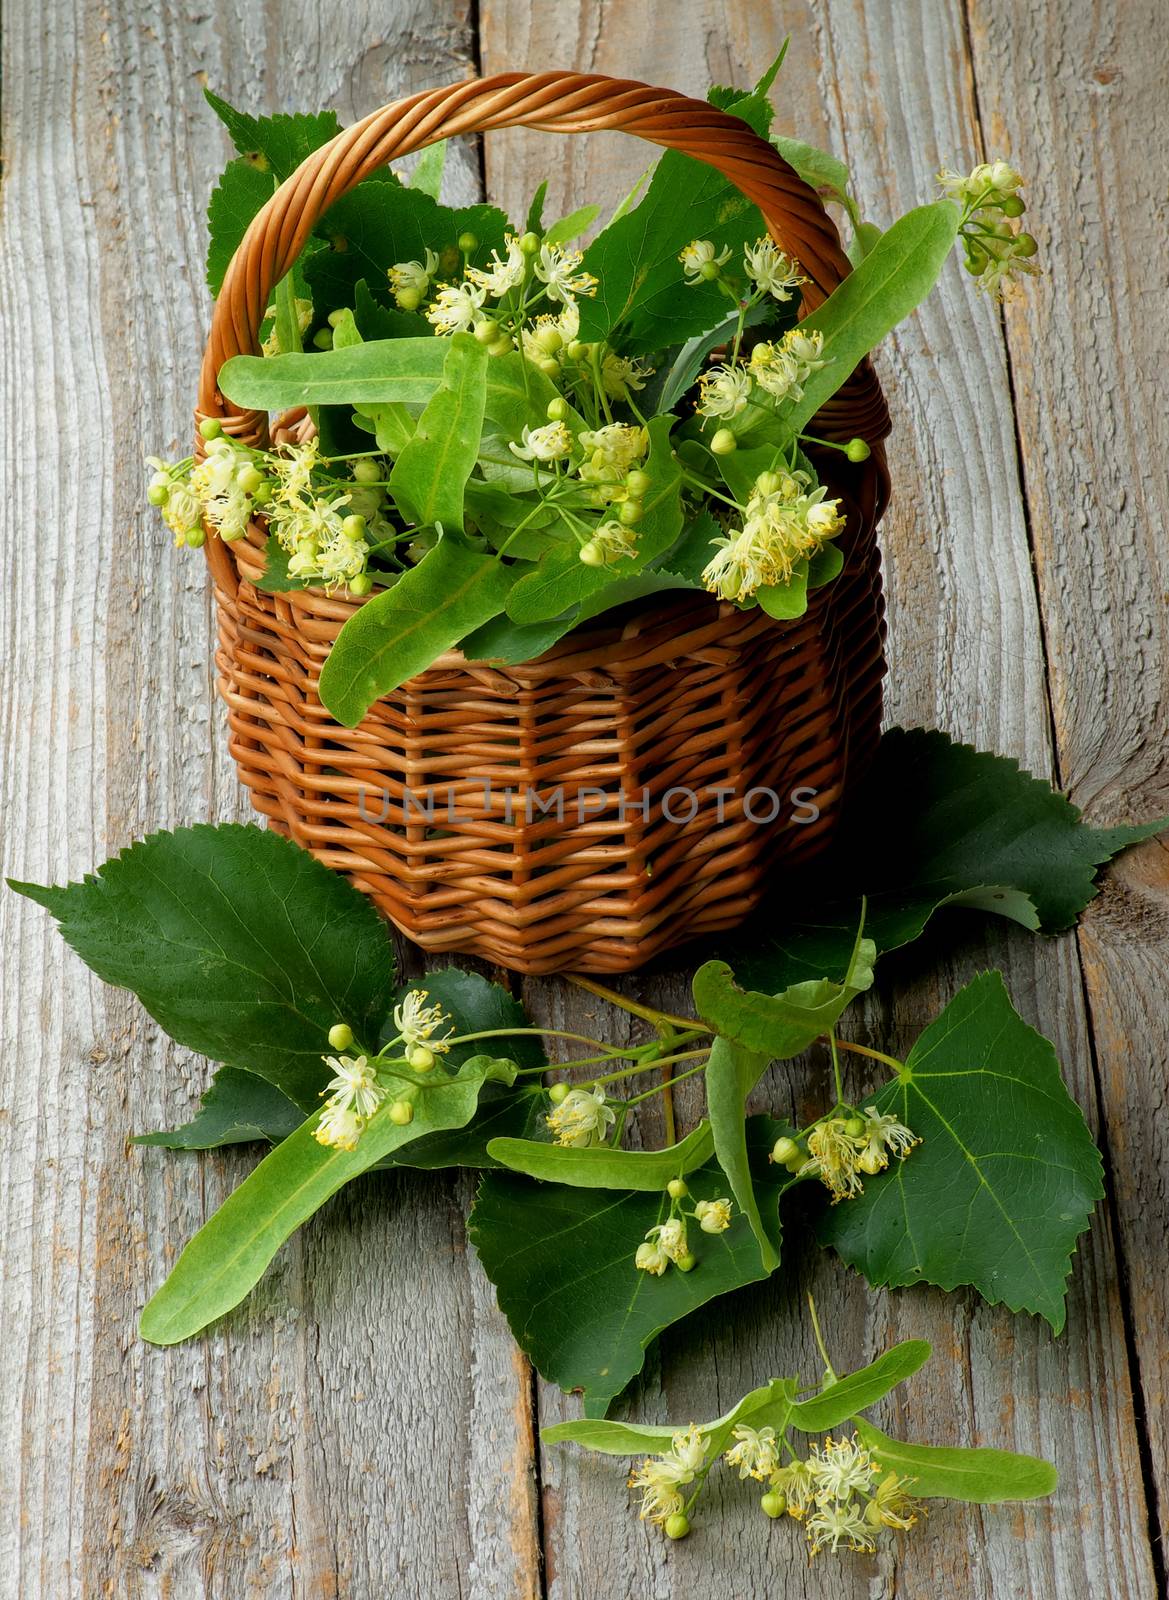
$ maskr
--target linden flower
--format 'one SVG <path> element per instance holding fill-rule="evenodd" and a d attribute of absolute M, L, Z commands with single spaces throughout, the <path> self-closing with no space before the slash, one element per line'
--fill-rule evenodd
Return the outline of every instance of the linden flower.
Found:
<path fill-rule="evenodd" d="M 740 1480 L 749 1477 L 761 1481 L 775 1473 L 779 1467 L 778 1446 L 774 1429 L 769 1426 L 756 1430 L 746 1425 L 739 1424 L 733 1430 L 732 1437 L 738 1442 L 724 1454 L 724 1458 L 728 1465 L 738 1467 Z"/>
<path fill-rule="evenodd" d="M 313 438 L 305 444 L 285 446 L 281 452 L 270 457 L 270 467 L 276 479 L 274 498 L 277 503 L 293 501 L 308 493 L 312 486 L 312 473 L 319 462 L 319 449 L 317 439 Z"/>
<path fill-rule="evenodd" d="M 867 1174 L 872 1175 L 888 1167 L 888 1152 L 902 1160 L 920 1140 L 908 1127 L 902 1124 L 893 1115 L 882 1115 L 872 1106 L 864 1108 L 863 1115 L 866 1125 L 863 1133 L 855 1141 L 859 1151 L 859 1165 Z"/>
<path fill-rule="evenodd" d="M 682 1487 L 691 1483 L 704 1462 L 707 1446 L 706 1440 L 696 1425 L 692 1424 L 688 1430 L 676 1432 L 673 1436 L 670 1450 L 662 1455 L 647 1457 L 633 1470 L 627 1485 L 642 1492 L 641 1519 L 662 1523 L 683 1508 Z"/>
<path fill-rule="evenodd" d="M 424 251 L 424 262 L 413 260 L 394 264 L 388 270 L 388 277 L 396 302 L 401 306 L 405 295 L 407 309 L 414 309 L 429 292 L 430 284 L 439 263 L 439 255 L 428 247 Z"/>
<path fill-rule="evenodd" d="M 571 453 L 573 442 L 572 434 L 563 422 L 551 422 L 534 429 L 526 425 L 522 428 L 521 442 L 509 441 L 509 450 L 522 460 L 529 461 L 552 462 L 566 458 Z"/>
<path fill-rule="evenodd" d="M 449 335 L 470 330 L 474 324 L 486 297 L 486 289 L 464 283 L 456 285 L 442 285 L 433 305 L 428 308 L 425 314 L 438 335 Z"/>
<path fill-rule="evenodd" d="M 817 1508 L 807 1520 L 806 1527 L 810 1555 L 814 1556 L 825 1547 L 836 1553 L 841 1543 L 846 1542 L 849 1549 L 858 1553 L 875 1551 L 876 1544 L 873 1532 L 855 1502 L 842 1503 L 830 1502 L 824 1506 Z"/>
<path fill-rule="evenodd" d="M 319 1143 L 325 1146 L 350 1151 L 355 1149 L 362 1133 L 364 1124 L 361 1118 L 353 1109 L 330 1103 L 326 1106 L 312 1135 Z"/>
<path fill-rule="evenodd" d="M 510 233 L 505 235 L 506 258 L 501 260 L 496 250 L 492 251 L 489 266 L 485 268 L 468 268 L 465 276 L 484 290 L 489 298 L 498 299 L 523 283 L 526 267 L 526 258 L 520 246 L 518 237 Z"/>
<path fill-rule="evenodd" d="M 545 286 L 549 299 L 570 303 L 575 295 L 594 296 L 598 281 L 593 275 L 579 270 L 583 261 L 583 253 L 575 249 L 566 249 L 560 245 L 544 242 L 534 260 L 534 274 Z"/>
<path fill-rule="evenodd" d="M 201 521 L 201 508 L 199 499 L 187 483 L 177 482 L 170 488 L 167 499 L 161 509 L 165 523 L 176 534 L 176 543 L 184 542 L 186 534 L 198 527 Z"/>
<path fill-rule="evenodd" d="M 685 1223 L 680 1217 L 670 1218 L 664 1223 L 653 1226 L 646 1234 L 646 1240 L 657 1247 L 670 1261 L 677 1263 L 685 1260 L 688 1254 L 686 1228 Z"/>
<path fill-rule="evenodd" d="M 817 1504 L 822 1506 L 830 1500 L 841 1502 L 849 1499 L 855 1494 L 868 1495 L 877 1474 L 870 1455 L 855 1434 L 850 1438 L 837 1441 L 830 1437 L 825 1440 L 822 1448 L 813 1443 L 807 1465 L 813 1479 Z"/>
<path fill-rule="evenodd" d="M 579 476 L 586 481 L 620 482 L 635 464 L 644 458 L 649 446 L 648 434 L 646 428 L 628 424 L 612 423 L 595 430 L 585 431 L 579 435 L 579 441 L 588 458 L 579 471 Z"/>
<path fill-rule="evenodd" d="M 732 365 L 721 365 L 707 370 L 699 378 L 700 396 L 697 408 L 700 413 L 711 418 L 730 420 L 739 415 L 748 403 L 751 391 L 751 376 L 744 367 Z"/>
<path fill-rule="evenodd" d="M 937 180 L 944 195 L 964 207 L 975 206 L 995 206 L 1016 193 L 1024 184 L 1024 178 L 1005 160 L 1000 159 L 992 162 L 978 164 L 969 174 L 963 175 L 946 168 L 938 173 Z"/>
<path fill-rule="evenodd" d="M 608 1129 L 616 1120 L 615 1112 L 606 1104 L 603 1088 L 597 1087 L 592 1090 L 574 1088 L 546 1117 L 547 1124 L 554 1136 L 554 1143 L 565 1147 L 582 1148 L 603 1142 Z"/>
<path fill-rule="evenodd" d="M 696 1204 L 695 1215 L 701 1230 L 709 1234 L 717 1234 L 730 1227 L 732 1218 L 732 1205 L 730 1199 L 719 1198 L 712 1201 L 701 1200 Z"/>
<path fill-rule="evenodd" d="M 764 236 L 744 249 L 744 265 L 747 273 L 760 291 L 768 294 L 778 301 L 785 302 L 791 299 L 792 292 L 807 281 L 793 261 L 779 249 L 769 236 Z"/>
<path fill-rule="evenodd" d="M 859 1176 L 859 1164 L 856 1144 L 845 1131 L 846 1121 L 838 1116 L 819 1123 L 808 1136 L 808 1147 L 813 1159 L 800 1169 L 798 1176 L 818 1176 L 830 1192 L 833 1204 L 855 1196 L 863 1191 L 863 1185 Z"/>
<path fill-rule="evenodd" d="M 639 360 L 623 357 L 610 350 L 605 352 L 601 364 L 601 380 L 606 395 L 611 399 L 627 399 L 630 392 L 640 392 L 654 371 Z"/>
<path fill-rule="evenodd" d="M 696 239 L 681 251 L 679 257 L 687 283 L 693 285 L 717 276 L 719 270 L 731 258 L 730 246 L 717 253 L 713 241 Z"/>
<path fill-rule="evenodd" d="M 906 1494 L 906 1489 L 915 1480 L 899 1477 L 891 1470 L 882 1479 L 865 1509 L 866 1520 L 872 1525 L 906 1531 L 915 1524 L 921 1507 Z"/>
<path fill-rule="evenodd" d="M 369 547 L 365 540 L 360 538 L 354 539 L 342 533 L 327 546 L 319 557 L 320 574 L 330 586 L 349 582 L 364 571 Z"/>
<path fill-rule="evenodd" d="M 636 555 L 638 546 L 635 530 L 611 519 L 599 524 L 581 551 L 581 559 L 587 565 L 607 565 Z"/>
<path fill-rule="evenodd" d="M 767 585 L 769 569 L 767 553 L 753 529 L 743 528 L 711 541 L 717 552 L 703 571 L 702 578 L 707 590 L 728 601 L 743 601 L 755 594 L 758 589 Z"/>
<path fill-rule="evenodd" d="M 788 1514 L 799 1521 L 815 1503 L 815 1485 L 808 1461 L 794 1460 L 788 1466 L 779 1468 L 770 1476 L 769 1487 L 786 1495 Z"/>
<path fill-rule="evenodd" d="M 822 356 L 823 336 L 820 332 L 804 333 L 799 328 L 790 330 L 777 342 L 760 342 L 751 352 L 751 375 L 763 390 L 777 400 L 799 400 L 803 395 L 803 386 L 812 372 L 827 364 Z"/>
<path fill-rule="evenodd" d="M 639 1245 L 635 1254 L 635 1267 L 655 1276 L 663 1276 L 669 1265 L 669 1259 L 657 1243 L 647 1241 Z"/>
<path fill-rule="evenodd" d="M 439 1005 L 426 1006 L 428 991 L 412 989 L 394 1009 L 393 1020 L 403 1044 L 408 1050 L 424 1044 L 433 1052 L 444 1053 L 449 1051 L 453 1030 L 440 1038 L 433 1037 L 437 1030 L 452 1021 Z"/>
<path fill-rule="evenodd" d="M 354 1110 L 360 1118 L 368 1118 L 384 1098 L 386 1092 L 377 1082 L 376 1075 L 366 1055 L 353 1058 L 343 1055 L 339 1057 L 325 1057 L 326 1064 L 333 1069 L 334 1075 L 321 1094 L 329 1097 L 328 1106 L 338 1111 Z"/>

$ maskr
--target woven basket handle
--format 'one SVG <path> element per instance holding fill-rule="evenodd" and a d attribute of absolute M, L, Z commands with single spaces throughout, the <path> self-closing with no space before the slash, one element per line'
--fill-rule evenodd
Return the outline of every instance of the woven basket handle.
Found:
<path fill-rule="evenodd" d="M 702 101 L 638 82 L 567 72 L 536 73 L 505 73 L 418 93 L 372 113 L 308 156 L 253 219 L 228 268 L 215 308 L 201 371 L 197 417 L 221 418 L 227 432 L 253 445 L 267 442 L 267 416 L 234 408 L 217 390 L 218 373 L 228 358 L 258 351 L 258 333 L 277 281 L 290 269 L 317 223 L 332 204 L 377 169 L 441 139 L 519 125 L 552 132 L 622 131 L 676 150 L 713 166 L 758 206 L 775 241 L 805 273 L 804 309 L 811 310 L 836 288 L 850 270 L 835 228 L 816 195 L 774 149 L 740 120 Z M 817 427 L 827 435 L 845 439 L 855 433 L 874 441 L 888 431 L 888 414 L 871 366 L 864 362 L 817 417 Z M 205 545 L 218 579 L 234 587 L 234 573 L 218 538 Z"/>

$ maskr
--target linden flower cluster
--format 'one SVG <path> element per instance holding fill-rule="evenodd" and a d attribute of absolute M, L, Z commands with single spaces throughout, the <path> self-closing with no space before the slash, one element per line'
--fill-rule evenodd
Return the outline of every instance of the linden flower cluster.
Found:
<path fill-rule="evenodd" d="M 1039 247 L 1032 234 L 1012 228 L 1012 219 L 1019 218 L 1027 207 L 1018 192 L 1025 180 L 1007 161 L 1001 159 L 978 165 L 966 176 L 945 168 L 937 174 L 943 194 L 963 208 L 961 227 L 966 269 L 977 278 L 978 287 L 1000 300 L 1022 274 L 1035 274 L 1039 270 L 1033 259 Z"/>
<path fill-rule="evenodd" d="M 856 1437 L 824 1440 L 822 1445 L 812 1443 L 807 1460 L 793 1459 L 785 1466 L 780 1466 L 780 1443 L 773 1429 L 739 1425 L 732 1430 L 736 1444 L 722 1457 L 727 1464 L 738 1467 L 740 1478 L 750 1477 L 769 1484 L 760 1506 L 770 1518 L 786 1514 L 804 1523 L 811 1556 L 826 1548 L 836 1553 L 842 1544 L 854 1552 L 873 1552 L 885 1530 L 907 1530 L 915 1524 L 920 1508 L 906 1493 L 913 1480 L 882 1470 Z"/>
<path fill-rule="evenodd" d="M 862 1175 L 872 1176 L 886 1169 L 891 1155 L 903 1160 L 921 1140 L 893 1116 L 879 1113 L 874 1106 L 868 1106 L 862 1114 L 834 1115 L 823 1119 L 814 1126 L 803 1141 L 783 1136 L 775 1142 L 770 1157 L 772 1162 L 786 1166 L 796 1177 L 817 1177 L 830 1192 L 833 1204 L 863 1193 Z"/>
<path fill-rule="evenodd" d="M 754 595 L 759 589 L 788 583 L 798 562 L 815 554 L 823 544 L 838 535 L 845 525 L 839 499 L 827 499 L 825 487 L 810 488 L 811 477 L 801 470 L 764 472 L 757 477 L 742 516 L 742 527 L 730 527 L 725 535 L 711 541 L 717 552 L 701 574 L 707 589 L 724 600 L 743 601 Z"/>
<path fill-rule="evenodd" d="M 410 990 L 392 1014 L 398 1034 L 378 1057 L 341 1055 L 322 1058 L 334 1074 L 321 1093 L 325 1103 L 312 1136 L 320 1145 L 345 1151 L 354 1151 L 371 1117 L 389 1100 L 390 1090 L 379 1078 L 379 1070 L 405 1066 L 420 1074 L 433 1070 L 438 1055 L 448 1052 L 454 1033 L 437 1034 L 450 1020 L 438 1005 L 427 1006 L 428 994 L 423 990 Z M 390 1122 L 403 1127 L 413 1121 L 414 1107 L 411 1098 L 402 1097 L 391 1100 L 386 1111 Z M 355 1042 L 351 1027 L 339 1022 L 329 1031 L 329 1044 L 338 1051 L 346 1051 Z M 402 1076 L 394 1074 L 400 1084 Z"/>
<path fill-rule="evenodd" d="M 812 373 L 827 365 L 823 352 L 824 338 L 820 331 L 804 332 L 798 327 L 790 330 L 777 341 L 762 341 L 754 346 L 748 362 L 731 361 L 709 368 L 699 377 L 700 393 L 697 409 L 702 416 L 728 424 L 741 416 L 748 407 L 770 409 L 760 395 L 778 404 L 802 399 L 805 384 Z"/>
<path fill-rule="evenodd" d="M 780 302 L 789 302 L 795 290 L 808 281 L 791 258 L 782 252 L 770 237 L 766 235 L 744 248 L 743 269 L 754 287 L 753 300 L 768 296 Z M 713 241 L 696 239 L 683 249 L 679 256 L 686 283 L 693 285 L 719 280 L 732 253 L 729 246 L 719 251 Z"/>
<path fill-rule="evenodd" d="M 554 1109 L 544 1118 L 556 1144 L 563 1147 L 584 1148 L 603 1143 L 609 1128 L 616 1122 L 616 1114 L 607 1103 L 602 1087 L 570 1089 L 562 1083 L 553 1086 L 550 1093 Z"/>
<path fill-rule="evenodd" d="M 692 1483 L 705 1463 L 708 1443 L 698 1426 L 692 1423 L 689 1428 L 674 1433 L 669 1450 L 663 1454 L 647 1457 L 634 1469 L 628 1480 L 628 1487 L 641 1492 L 640 1519 L 658 1523 L 671 1538 L 682 1538 L 690 1529 L 684 1511 L 683 1488 Z"/>
<path fill-rule="evenodd" d="M 690 1194 L 685 1179 L 675 1178 L 667 1184 L 666 1191 L 671 1203 L 667 1220 L 649 1229 L 635 1254 L 635 1266 L 653 1276 L 662 1276 L 672 1263 L 685 1273 L 691 1271 L 698 1262 L 689 1249 L 686 1217 L 693 1219 L 704 1234 L 718 1234 L 726 1231 L 732 1223 L 733 1208 L 730 1199 L 699 1200 L 692 1210 L 684 1211 L 681 1202 Z"/>
<path fill-rule="evenodd" d="M 367 566 L 371 543 L 397 534 L 382 514 L 384 467 L 367 456 L 353 462 L 352 479 L 344 484 L 324 470 L 330 464 L 321 456 L 315 439 L 270 450 L 252 450 L 223 434 L 220 422 L 208 418 L 199 429 L 207 444 L 205 460 L 170 464 L 153 457 L 147 463 L 155 469 L 147 499 L 159 508 L 179 543 L 195 549 L 203 544 L 208 525 L 228 543 L 245 537 L 254 517 L 262 515 L 287 558 L 290 577 L 320 581 L 331 590 L 345 583 L 354 595 L 366 595 L 373 585 Z"/>

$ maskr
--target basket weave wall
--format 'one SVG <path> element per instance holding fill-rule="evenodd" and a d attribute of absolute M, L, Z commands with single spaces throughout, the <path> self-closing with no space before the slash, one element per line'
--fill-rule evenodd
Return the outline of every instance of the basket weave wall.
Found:
<path fill-rule="evenodd" d="M 881 717 L 883 609 L 875 532 L 888 489 L 880 438 L 889 430 L 884 401 L 866 362 L 815 420 L 821 437 L 863 436 L 876 446 L 869 462 L 850 466 L 838 452 L 813 452 L 819 474 L 848 509 L 842 576 L 811 595 L 805 617 L 783 624 L 694 593 L 624 608 L 574 632 L 537 661 L 498 669 L 448 651 L 429 669 L 377 703 L 356 730 L 337 725 L 317 697 L 318 672 L 343 623 L 363 601 L 313 590 L 269 594 L 253 587 L 263 568 L 263 528 L 232 546 L 207 537 L 219 617 L 218 684 L 229 709 L 232 753 L 257 810 L 328 864 L 348 874 L 404 932 L 427 949 L 471 952 L 521 972 L 629 971 L 679 941 L 738 923 L 756 904 L 776 866 L 801 863 L 828 844 L 845 786 L 873 754 Z M 219 416 L 228 432 L 255 444 L 267 440 L 267 417 L 233 409 L 214 386 L 227 357 L 252 350 L 270 293 L 326 207 L 377 166 L 443 136 L 520 123 L 565 132 L 617 127 L 713 163 L 759 205 L 774 236 L 809 276 L 804 309 L 816 305 L 849 270 L 820 202 L 767 144 L 734 118 L 665 90 L 576 74 L 505 75 L 417 95 L 358 123 L 304 162 L 254 221 L 230 268 L 216 309 L 203 370 L 198 417 Z"/>

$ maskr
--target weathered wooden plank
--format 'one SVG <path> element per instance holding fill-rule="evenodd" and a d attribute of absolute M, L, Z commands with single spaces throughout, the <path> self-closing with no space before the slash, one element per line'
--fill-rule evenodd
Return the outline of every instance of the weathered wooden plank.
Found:
<path fill-rule="evenodd" d="M 970 19 L 979 92 L 990 143 L 1010 145 L 1028 178 L 1028 196 L 1046 270 L 1032 307 L 1006 307 L 1020 440 L 1051 677 L 1053 725 L 1060 778 L 1078 802 L 1100 819 L 1167 812 L 1166 705 L 1169 694 L 1169 625 L 1166 618 L 1169 429 L 1161 390 L 1169 353 L 1161 173 L 1169 129 L 1163 86 L 1169 73 L 1169 20 L 1160 4 L 1005 4 L 975 0 Z M 1169 860 L 1162 842 L 1149 844 L 1122 864 L 1086 918 L 1080 940 L 1119 1226 L 1120 1248 L 1162 1536 L 1169 1504 L 1167 1297 L 1162 1261 L 1169 1220 L 1169 1157 L 1163 1132 L 1169 1073 L 1164 987 L 1169 958 Z"/>
<path fill-rule="evenodd" d="M 656 1596 L 711 1584 L 732 1549 L 734 1592 L 767 1592 L 780 1568 L 786 1589 L 806 1595 L 953 1592 L 988 1597 L 1093 1591 L 1146 1596 L 1154 1592 L 1113 1251 L 1106 1215 L 1077 1261 L 1064 1338 L 966 1297 L 923 1292 L 875 1297 L 833 1263 L 796 1252 L 792 1282 L 767 1285 L 667 1336 L 632 1398 L 633 1409 L 655 1420 L 711 1415 L 773 1370 L 818 1371 L 797 1292 L 811 1285 L 843 1360 L 855 1365 L 896 1337 L 931 1336 L 937 1351 L 932 1374 L 886 1413 L 893 1430 L 954 1443 L 995 1442 L 1049 1453 L 1063 1469 L 1063 1487 L 1052 1505 L 984 1515 L 948 1508 L 879 1562 L 813 1567 L 805 1579 L 790 1528 L 770 1530 L 733 1479 L 722 1487 L 706 1531 L 669 1550 L 617 1515 L 615 1466 L 546 1451 L 542 1466 L 549 1594 L 568 1597 L 596 1592 L 614 1567 L 631 1575 L 635 1592 Z M 938 724 L 1045 772 L 1052 770 L 1042 638 L 1015 457 L 1009 381 L 995 317 L 954 268 L 933 303 L 892 342 L 881 363 L 897 413 L 891 455 L 897 496 L 886 528 L 891 616 L 890 720 Z M 725 56 L 729 8 L 697 3 L 613 13 L 612 8 L 491 5 L 481 11 L 484 68 L 553 61 L 701 90 L 710 78 L 750 82 L 789 28 L 794 39 L 777 94 L 783 129 L 829 143 L 851 162 L 862 199 L 878 221 L 929 195 L 938 164 L 975 157 L 980 136 L 960 7 L 830 4 L 736 8 L 735 55 Z M 973 928 L 919 960 L 899 961 L 866 1019 L 870 1037 L 901 1050 L 973 970 L 1001 964 L 1023 1013 L 1056 1040 L 1074 1091 L 1092 1108 L 1090 1046 L 1074 948 Z M 618 197 L 639 169 L 637 147 L 596 140 L 556 162 L 556 199 L 565 209 L 587 193 Z M 516 207 L 551 160 L 546 136 L 513 134 L 504 154 L 485 153 L 490 188 Z M 528 997 L 544 1016 L 597 1023 L 596 1005 L 539 985 Z M 804 1116 L 817 1104 L 807 1064 L 773 1094 L 789 1094 Z M 685 986 L 655 978 L 630 988 L 677 1008 Z M 575 1414 L 575 1403 L 541 1386 L 540 1420 Z"/>
<path fill-rule="evenodd" d="M 135 1316 L 178 1248 L 251 1164 L 251 1154 L 185 1158 L 127 1147 L 128 1131 L 184 1118 L 206 1079 L 206 1065 L 169 1046 L 136 1005 L 92 983 L 33 906 L 1 896 L 5 1030 L 1 1069 L 0 1234 L 4 1281 L 0 1589 L 14 1600 L 77 1595 L 202 1597 L 530 1595 L 536 1592 L 538 1554 L 531 1500 L 530 1384 L 463 1238 L 466 1181 L 406 1178 L 360 1186 L 292 1244 L 251 1304 L 205 1341 L 164 1353 L 136 1341 Z M 467 4 L 354 4 L 324 15 L 315 4 L 216 3 L 201 9 L 140 0 L 127 7 L 11 7 L 4 36 L 4 257 L 0 258 L 7 581 L 2 587 L 4 870 L 41 881 L 79 875 L 135 836 L 160 825 L 245 815 L 210 685 L 211 621 L 202 562 L 175 555 L 142 499 L 144 454 L 185 444 L 208 305 L 201 275 L 205 197 L 227 146 L 200 100 L 203 80 L 252 109 L 338 107 L 349 118 L 406 89 L 465 75 L 473 57 Z M 474 149 L 454 155 L 452 195 L 479 191 Z"/>

